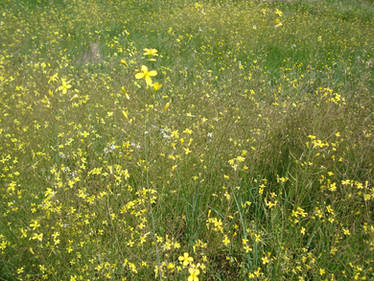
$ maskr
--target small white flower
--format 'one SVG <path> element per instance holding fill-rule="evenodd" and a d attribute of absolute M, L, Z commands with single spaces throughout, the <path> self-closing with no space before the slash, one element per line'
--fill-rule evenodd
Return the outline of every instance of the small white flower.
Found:
<path fill-rule="evenodd" d="M 160 131 L 164 139 L 169 139 L 170 137 L 167 133 L 170 131 L 168 130 L 167 130 L 163 128 L 161 129 L 160 130 Z"/>

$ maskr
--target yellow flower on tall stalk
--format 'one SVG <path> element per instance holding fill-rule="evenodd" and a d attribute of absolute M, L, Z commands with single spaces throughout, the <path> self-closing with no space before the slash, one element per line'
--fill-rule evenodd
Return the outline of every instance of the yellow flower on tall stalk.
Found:
<path fill-rule="evenodd" d="M 154 70 L 148 71 L 148 67 L 144 65 L 142 65 L 141 70 L 141 72 L 137 73 L 135 76 L 136 79 L 140 79 L 144 78 L 146 82 L 147 86 L 151 86 L 153 85 L 151 77 L 155 76 L 157 75 L 157 71 Z"/>

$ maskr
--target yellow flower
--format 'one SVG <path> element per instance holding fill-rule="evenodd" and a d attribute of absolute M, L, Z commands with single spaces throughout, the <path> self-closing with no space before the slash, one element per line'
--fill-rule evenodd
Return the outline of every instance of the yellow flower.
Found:
<path fill-rule="evenodd" d="M 152 85 L 154 90 L 155 91 L 159 91 L 157 90 L 161 89 L 162 86 L 163 85 L 157 82 L 156 82 Z"/>
<path fill-rule="evenodd" d="M 157 71 L 154 70 L 148 71 L 148 67 L 144 65 L 142 65 L 141 70 L 142 72 L 137 73 L 135 76 L 136 79 L 140 79 L 144 78 L 146 82 L 147 86 L 153 86 L 151 77 L 155 76 L 157 75 Z"/>
<path fill-rule="evenodd" d="M 188 278 L 188 281 L 196 281 L 200 280 L 198 278 L 198 276 L 200 272 L 200 270 L 196 268 L 192 267 L 190 268 L 189 269 L 189 274 L 190 274 Z"/>
<path fill-rule="evenodd" d="M 68 92 L 66 91 L 72 87 L 69 83 L 71 81 L 66 81 L 66 79 L 64 78 L 61 79 L 62 84 L 59 88 L 58 86 L 58 90 L 62 91 L 63 96 L 64 95 Z"/>
<path fill-rule="evenodd" d="M 229 246 L 227 245 L 231 242 L 230 241 L 227 236 L 228 235 L 225 235 L 223 240 L 222 241 L 225 246 Z"/>
<path fill-rule="evenodd" d="M 276 14 L 280 17 L 282 17 L 283 13 L 283 12 L 278 9 L 276 9 L 275 14 Z"/>
<path fill-rule="evenodd" d="M 261 258 L 262 260 L 262 262 L 264 265 L 269 263 L 270 261 L 268 257 L 266 256 L 265 256 Z"/>
<path fill-rule="evenodd" d="M 326 271 L 324 270 L 326 269 L 320 268 L 320 274 L 321 276 L 325 274 Z"/>
<path fill-rule="evenodd" d="M 24 267 L 19 268 L 17 270 L 17 274 L 22 274 L 24 271 Z"/>
<path fill-rule="evenodd" d="M 168 102 L 167 102 L 163 108 L 163 112 L 164 112 L 168 109 L 170 105 L 170 101 Z"/>
<path fill-rule="evenodd" d="M 126 67 L 128 67 L 128 65 L 125 59 L 121 59 L 120 63 L 121 61 L 121 65 L 122 64 Z"/>
<path fill-rule="evenodd" d="M 157 49 L 152 49 L 144 48 L 143 51 L 144 49 L 144 54 L 142 55 L 150 57 L 154 56 L 158 56 L 158 52 Z"/>
<path fill-rule="evenodd" d="M 188 266 L 189 264 L 193 262 L 193 258 L 189 256 L 189 255 L 186 251 L 183 256 L 179 256 L 179 258 L 178 258 L 180 262 L 182 262 L 184 267 Z"/>
<path fill-rule="evenodd" d="M 38 234 L 36 233 L 35 232 L 31 238 L 33 240 L 39 240 L 41 242 L 43 239 L 43 233 Z"/>
<path fill-rule="evenodd" d="M 186 156 L 187 155 L 192 152 L 191 151 L 189 148 L 188 148 L 184 148 Z"/>
<path fill-rule="evenodd" d="M 303 226 L 300 231 L 301 234 L 304 235 L 305 235 L 305 228 Z"/>
<path fill-rule="evenodd" d="M 40 228 L 40 222 L 39 224 L 38 220 L 34 220 L 33 218 L 31 225 L 30 223 L 30 228 L 31 226 L 32 230 L 36 230 L 39 226 Z"/>

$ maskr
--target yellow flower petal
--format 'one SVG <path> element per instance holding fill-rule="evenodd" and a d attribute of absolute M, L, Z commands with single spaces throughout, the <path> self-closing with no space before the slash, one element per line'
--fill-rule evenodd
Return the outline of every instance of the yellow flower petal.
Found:
<path fill-rule="evenodd" d="M 136 79 L 140 79 L 144 77 L 144 73 L 137 73 L 135 76 Z"/>
<path fill-rule="evenodd" d="M 149 72 L 149 76 L 156 76 L 157 75 L 157 71 L 153 70 Z"/>
<path fill-rule="evenodd" d="M 145 79 L 146 83 L 148 86 L 152 86 L 152 79 L 148 76 L 146 76 Z"/>

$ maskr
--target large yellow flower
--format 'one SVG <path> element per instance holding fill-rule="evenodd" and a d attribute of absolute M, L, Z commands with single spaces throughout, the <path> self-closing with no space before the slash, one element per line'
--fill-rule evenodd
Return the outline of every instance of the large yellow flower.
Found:
<path fill-rule="evenodd" d="M 153 86 L 151 77 L 155 76 L 157 75 L 157 71 L 154 70 L 148 71 L 148 67 L 144 65 L 142 65 L 141 70 L 142 72 L 137 73 L 135 76 L 136 79 L 140 79 L 144 78 L 146 82 L 147 86 Z"/>

